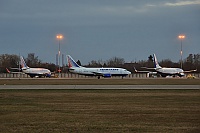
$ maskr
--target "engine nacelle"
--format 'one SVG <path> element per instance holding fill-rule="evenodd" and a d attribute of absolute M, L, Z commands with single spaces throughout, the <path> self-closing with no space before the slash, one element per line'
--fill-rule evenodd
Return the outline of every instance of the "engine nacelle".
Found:
<path fill-rule="evenodd" d="M 185 74 L 183 73 L 179 73 L 178 76 L 181 77 L 185 76 Z"/>
<path fill-rule="evenodd" d="M 107 74 L 103 74 L 103 77 L 108 78 L 112 77 L 111 76 L 111 74 L 109 73 Z"/>
<path fill-rule="evenodd" d="M 50 73 L 45 75 L 47 76 L 45 77 L 49 77 L 50 79 L 51 75 Z"/>

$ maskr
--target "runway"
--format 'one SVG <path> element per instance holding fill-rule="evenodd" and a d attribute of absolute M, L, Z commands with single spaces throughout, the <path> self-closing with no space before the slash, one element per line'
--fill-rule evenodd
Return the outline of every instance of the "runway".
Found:
<path fill-rule="evenodd" d="M 189 89 L 199 89 L 200 91 L 200 85 L 0 85 L 0 89 L 182 89 L 180 90 Z"/>

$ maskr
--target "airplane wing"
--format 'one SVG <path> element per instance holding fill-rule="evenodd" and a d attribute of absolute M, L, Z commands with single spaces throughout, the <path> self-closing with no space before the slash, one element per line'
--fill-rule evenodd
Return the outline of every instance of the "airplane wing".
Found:
<path fill-rule="evenodd" d="M 76 69 L 70 68 L 67 69 L 70 70 L 74 70 Z"/>
<path fill-rule="evenodd" d="M 111 73 L 107 73 L 95 72 L 91 72 L 94 73 L 95 77 L 96 76 L 109 77 L 113 76 L 112 75 Z"/>
<path fill-rule="evenodd" d="M 148 70 L 155 70 L 155 68 L 142 67 L 140 67 Z"/>
<path fill-rule="evenodd" d="M 16 70 L 22 70 L 19 68 L 11 68 L 9 69 Z"/>
<path fill-rule="evenodd" d="M 35 73 L 35 75 L 41 75 L 41 76 L 49 74 L 50 73 L 45 73 L 39 72 L 41 73 Z"/>
<path fill-rule="evenodd" d="M 23 73 L 21 72 L 14 72 L 10 71 L 7 67 L 6 70 L 8 73 Z M 19 70 L 19 69 L 18 68 L 18 70 Z"/>
<path fill-rule="evenodd" d="M 134 71 L 137 73 L 148 73 L 152 71 L 138 71 L 134 66 Z"/>
<path fill-rule="evenodd" d="M 96 75 L 102 76 L 103 74 L 104 76 L 104 73 L 98 72 L 91 72 L 94 73 Z"/>
<path fill-rule="evenodd" d="M 198 70 L 196 69 L 194 70 L 184 71 L 184 73 L 189 73 L 196 72 Z"/>
<path fill-rule="evenodd" d="M 138 73 L 146 73 L 153 74 L 157 74 L 157 72 L 153 71 L 139 71 L 134 67 L 135 72 Z M 150 70 L 154 70 L 156 69 L 152 69 Z"/>
<path fill-rule="evenodd" d="M 157 71 L 163 68 L 152 68 L 144 67 L 140 67 L 148 70 L 152 70 L 149 72 L 155 71 Z"/>
<path fill-rule="evenodd" d="M 150 71 L 139 71 L 134 67 L 135 72 L 138 73 L 155 73 L 155 68 L 151 68 L 148 70 L 152 70 Z M 144 68 L 143 66 L 142 68 Z"/>
<path fill-rule="evenodd" d="M 47 73 L 36 73 L 39 75 L 45 75 Z"/>

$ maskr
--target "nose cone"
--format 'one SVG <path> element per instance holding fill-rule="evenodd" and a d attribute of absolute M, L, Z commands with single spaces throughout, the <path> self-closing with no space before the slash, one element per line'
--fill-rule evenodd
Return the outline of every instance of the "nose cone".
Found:
<path fill-rule="evenodd" d="M 131 74 L 131 72 L 129 71 L 127 71 L 127 74 Z"/>

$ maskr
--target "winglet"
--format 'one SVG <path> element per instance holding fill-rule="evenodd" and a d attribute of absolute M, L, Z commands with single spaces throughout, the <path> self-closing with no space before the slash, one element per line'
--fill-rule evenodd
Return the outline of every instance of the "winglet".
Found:
<path fill-rule="evenodd" d="M 67 59 L 69 68 L 76 67 L 80 67 L 73 59 L 70 55 L 67 55 Z"/>

